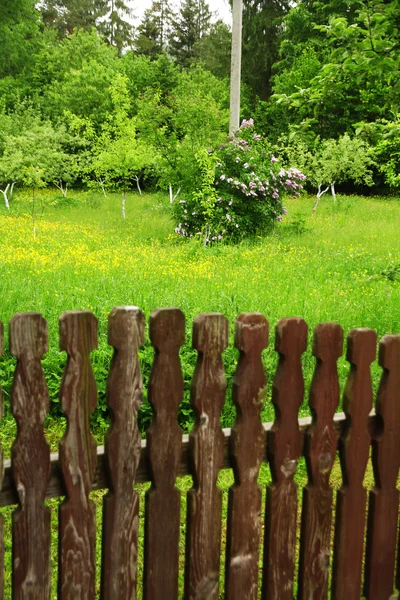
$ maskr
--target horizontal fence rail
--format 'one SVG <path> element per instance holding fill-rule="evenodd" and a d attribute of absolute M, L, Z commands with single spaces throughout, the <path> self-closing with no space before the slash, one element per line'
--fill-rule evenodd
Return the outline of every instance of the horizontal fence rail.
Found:
<path fill-rule="evenodd" d="M 60 318 L 60 346 L 68 356 L 60 391 L 61 404 L 68 423 L 57 454 L 50 454 L 42 426 L 49 408 L 49 396 L 41 361 L 48 344 L 47 322 L 37 313 L 18 314 L 10 321 L 10 352 L 17 357 L 10 406 L 19 428 L 9 461 L 0 453 L 0 506 L 19 505 L 12 515 L 12 598 L 21 599 L 50 599 L 50 512 L 44 503 L 46 498 L 65 496 L 59 508 L 58 546 L 58 599 L 95 599 L 96 537 L 95 507 L 89 493 L 94 489 L 108 489 L 103 499 L 101 578 L 100 598 L 128 600 L 136 598 L 139 506 L 135 483 L 152 482 L 145 499 L 143 599 L 175 600 L 178 596 L 181 493 L 175 486 L 177 476 L 191 474 L 194 483 L 187 496 L 186 548 L 184 574 L 184 599 L 215 600 L 220 594 L 222 492 L 216 483 L 220 469 L 232 467 L 235 481 L 228 494 L 224 597 L 233 600 L 293 600 L 297 574 L 297 597 L 301 600 L 332 598 L 336 600 L 390 600 L 400 586 L 399 515 L 400 423 L 400 335 L 387 335 L 380 341 L 378 360 L 383 372 L 374 404 L 370 367 L 376 357 L 377 337 L 371 329 L 354 329 L 347 336 L 349 371 L 343 399 L 343 413 L 337 413 L 340 396 L 337 362 L 343 351 L 343 329 L 335 323 L 319 324 L 314 331 L 313 352 L 316 363 L 310 390 L 306 392 L 312 417 L 297 418 L 305 395 L 301 360 L 307 344 L 307 325 L 301 318 L 282 319 L 275 330 L 275 348 L 280 358 L 272 385 L 272 401 L 276 414 L 274 423 L 262 424 L 260 416 L 267 386 L 261 355 L 268 344 L 268 321 L 259 313 L 242 314 L 236 321 L 235 345 L 240 355 L 234 379 L 232 399 L 237 415 L 233 429 L 221 429 L 220 420 L 227 388 L 221 355 L 228 344 L 228 321 L 218 313 L 200 314 L 193 324 L 193 345 L 198 355 L 190 393 L 196 421 L 190 435 L 183 435 L 176 419 L 184 390 L 179 353 L 185 337 L 185 317 L 179 309 L 158 309 L 150 317 L 150 339 L 156 351 L 147 392 L 154 417 L 143 441 L 136 422 L 143 389 L 138 350 L 145 342 L 144 314 L 136 307 L 116 307 L 109 316 L 108 341 L 114 349 L 107 385 L 107 401 L 113 419 L 103 446 L 97 447 L 90 430 L 90 417 L 97 404 L 97 391 L 89 354 L 97 345 L 97 319 L 87 311 L 68 311 Z M 301 520 L 297 520 L 299 489 L 294 477 L 301 456 L 305 457 L 309 481 L 302 491 Z M 265 508 L 258 480 L 261 463 L 269 463 L 272 480 L 267 489 Z M 343 482 L 335 497 L 329 480 L 337 452 L 340 458 Z M 3 520 L 0 514 L 0 600 L 4 594 L 4 543 Z M 367 493 L 362 484 L 371 454 L 376 487 Z M 262 559 L 262 585 L 258 585 L 260 555 Z M 3 350 L 3 328 L 0 323 L 0 355 Z M 0 418 L 4 410 L 0 393 Z"/>

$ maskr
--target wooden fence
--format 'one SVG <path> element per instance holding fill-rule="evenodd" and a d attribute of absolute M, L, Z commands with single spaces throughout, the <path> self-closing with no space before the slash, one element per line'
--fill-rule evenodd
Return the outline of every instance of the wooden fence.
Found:
<path fill-rule="evenodd" d="M 183 436 L 176 417 L 184 389 L 179 357 L 185 334 L 184 316 L 179 309 L 159 309 L 150 318 L 150 339 L 156 351 L 148 392 L 154 415 L 146 440 L 141 440 L 136 418 L 143 392 L 138 350 L 144 342 L 144 315 L 135 307 L 114 308 L 109 318 L 108 340 L 115 350 L 109 374 L 107 400 L 114 417 L 103 447 L 97 447 L 90 431 L 90 416 L 96 405 L 96 386 L 89 355 L 97 344 L 97 320 L 90 312 L 67 312 L 60 318 L 60 346 L 69 355 L 59 396 L 69 424 L 56 455 L 51 455 L 42 430 L 50 399 L 40 361 L 48 346 L 47 322 L 38 314 L 17 314 L 10 323 L 10 351 L 17 359 L 10 405 L 19 427 L 10 462 L 0 457 L 0 505 L 20 504 L 12 516 L 12 599 L 44 600 L 50 598 L 50 513 L 43 500 L 65 494 L 59 509 L 58 598 L 71 600 L 95 598 L 95 510 L 89 495 L 92 489 L 108 488 L 103 504 L 101 599 L 124 600 L 136 598 L 139 505 L 134 482 L 152 481 L 151 489 L 146 493 L 143 592 L 144 599 L 173 600 L 177 598 L 180 524 L 180 492 L 175 486 L 177 476 L 190 472 L 194 487 L 188 492 L 184 584 L 184 599 L 211 600 L 219 597 L 220 560 L 225 560 L 225 598 L 232 600 L 292 600 L 297 570 L 297 597 L 301 600 L 332 598 L 342 600 L 389 600 L 400 586 L 400 562 L 395 550 L 398 532 L 400 445 L 400 335 L 386 335 L 379 345 L 379 363 L 383 370 L 374 412 L 370 367 L 376 356 L 377 335 L 370 329 L 354 329 L 347 338 L 347 358 L 350 368 L 343 401 L 344 413 L 335 413 L 340 402 L 337 362 L 342 353 L 343 331 L 338 324 L 319 324 L 314 331 L 313 353 L 317 362 L 308 398 L 313 417 L 297 420 L 304 393 L 301 357 L 307 345 L 307 325 L 301 318 L 283 319 L 277 324 L 275 346 L 280 358 L 271 391 L 277 417 L 274 424 L 261 424 L 260 413 L 267 389 L 261 354 L 268 342 L 268 323 L 260 313 L 242 314 L 236 322 L 235 346 L 241 353 L 232 388 L 238 417 L 232 430 L 220 430 L 220 414 L 225 401 L 226 383 L 221 355 L 228 342 L 228 322 L 222 314 L 201 314 L 193 324 L 193 345 L 198 355 L 190 396 L 195 413 L 195 425 L 189 436 Z M 221 559 L 221 491 L 217 485 L 218 471 L 232 466 L 236 482 L 229 490 L 225 557 Z M 338 449 L 344 481 L 337 495 L 332 562 L 330 558 L 333 496 L 329 479 Z M 298 490 L 294 478 L 300 455 L 305 455 L 309 480 L 303 490 L 301 526 L 297 518 Z M 258 476 L 261 463 L 268 460 L 272 475 L 264 510 Z M 363 483 L 371 446 L 375 485 L 368 498 Z M 3 584 L 4 560 L 3 530 L 0 521 L 0 579 Z M 264 526 L 264 547 L 260 549 L 261 522 Z M 259 555 L 263 556 L 261 579 Z"/>

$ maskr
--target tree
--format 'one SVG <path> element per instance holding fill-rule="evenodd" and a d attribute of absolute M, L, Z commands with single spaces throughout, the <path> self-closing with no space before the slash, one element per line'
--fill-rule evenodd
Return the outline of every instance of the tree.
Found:
<path fill-rule="evenodd" d="M 320 199 L 330 188 L 334 202 L 336 199 L 335 185 L 346 182 L 357 184 L 373 185 L 372 172 L 371 168 L 374 164 L 372 148 L 359 137 L 351 137 L 346 134 L 337 139 L 328 139 L 321 142 L 316 138 L 313 151 L 303 142 L 299 142 L 287 145 L 285 149 L 286 158 L 289 164 L 294 165 L 306 175 L 307 181 L 317 188 L 316 198 L 313 209 L 314 214 L 316 210 Z"/>
<path fill-rule="evenodd" d="M 209 7 L 205 0 L 183 0 L 178 15 L 172 22 L 172 27 L 169 46 L 170 53 L 181 66 L 185 67 L 189 67 L 195 57 L 195 44 L 209 32 L 211 15 Z"/>
<path fill-rule="evenodd" d="M 350 2 L 351 11 L 347 11 L 340 15 L 334 14 L 324 23 L 315 25 L 318 36 L 322 36 L 325 42 L 325 52 L 320 70 L 299 88 L 295 86 L 290 90 L 278 92 L 274 100 L 287 107 L 288 120 L 306 123 L 311 121 L 315 133 L 324 138 L 350 133 L 359 121 L 370 122 L 383 118 L 391 119 L 393 114 L 397 112 L 400 100 L 400 81 L 398 75 L 400 67 L 400 47 L 398 43 L 400 24 L 400 15 L 397 1 L 363 0 Z M 336 2 L 341 6 L 346 3 Z"/>
<path fill-rule="evenodd" d="M 205 69 L 209 71 L 219 78 L 229 77 L 230 71 L 231 49 L 231 39 L 232 35 L 230 29 L 223 21 L 219 20 L 215 23 L 211 24 L 209 32 L 202 36 L 194 45 L 194 62 L 201 62 Z"/>
<path fill-rule="evenodd" d="M 14 78 L 18 75 L 25 69 L 32 64 L 33 57 L 36 47 L 37 39 L 39 32 L 39 13 L 35 8 L 35 3 L 31 0 L 1 0 L 0 5 L 0 78 L 10 77 Z"/>
<path fill-rule="evenodd" d="M 134 42 L 135 49 L 137 53 L 154 59 L 162 52 L 161 33 L 158 20 L 152 8 L 144 11 L 143 19 L 137 29 L 137 35 Z"/>
<path fill-rule="evenodd" d="M 144 11 L 143 19 L 137 29 L 138 34 L 135 40 L 135 46 L 136 52 L 154 58 L 165 50 L 170 29 L 172 13 L 169 0 L 153 0 L 151 8 Z"/>
<path fill-rule="evenodd" d="M 128 117 L 130 105 L 126 77 L 119 74 L 113 84 L 111 91 L 114 108 L 103 128 L 102 132 L 97 139 L 94 148 L 94 157 L 90 166 L 91 171 L 97 180 L 101 180 L 108 187 L 115 187 L 123 190 L 122 203 L 122 218 L 125 218 L 126 192 L 134 180 L 141 195 L 140 179 L 151 166 L 154 158 L 154 151 L 149 145 L 137 138 L 135 119 Z"/>
<path fill-rule="evenodd" d="M 271 86 L 272 68 L 278 57 L 278 41 L 282 26 L 282 19 L 289 10 L 291 4 L 290 0 L 248 0 L 244 2 L 243 17 L 243 41 L 242 64 L 242 80 L 249 85 L 254 95 L 266 100 L 271 95 Z"/>
<path fill-rule="evenodd" d="M 108 0 L 46 0 L 39 5 L 45 25 L 56 29 L 60 38 L 70 35 L 75 31 L 81 29 L 89 31 L 94 27 L 98 26 L 100 20 L 107 14 L 108 4 Z"/>
<path fill-rule="evenodd" d="M 133 47 L 134 29 L 129 19 L 132 17 L 133 12 L 125 0 L 107 0 L 108 10 L 108 15 L 106 19 L 99 30 L 102 32 L 105 38 L 110 44 L 118 49 L 119 54 L 121 54 L 123 48 L 129 47 Z"/>

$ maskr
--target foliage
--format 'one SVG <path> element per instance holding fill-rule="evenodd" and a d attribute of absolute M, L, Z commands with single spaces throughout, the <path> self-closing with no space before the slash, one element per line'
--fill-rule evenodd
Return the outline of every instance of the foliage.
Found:
<path fill-rule="evenodd" d="M 169 51 L 178 64 L 188 68 L 191 64 L 195 55 L 195 44 L 209 31 L 211 15 L 208 4 L 205 0 L 182 0 L 178 14 L 173 21 L 173 27 L 171 33 L 169 45 Z"/>
<path fill-rule="evenodd" d="M 164 100 L 160 91 L 149 90 L 138 102 L 138 128 L 142 139 L 158 151 L 155 157 L 155 173 L 160 189 L 168 189 L 169 185 L 187 192 L 192 190 L 196 177 L 197 166 L 194 157 L 198 151 L 218 145 L 225 139 L 229 118 L 229 90 L 227 82 L 219 80 L 198 65 L 180 75 L 178 83 L 171 94 Z"/>
<path fill-rule="evenodd" d="M 272 156 L 264 140 L 255 132 L 252 119 L 242 122 L 240 129 L 213 155 L 200 154 L 196 155 L 199 173 L 192 193 L 175 205 L 175 217 L 179 223 L 175 231 L 184 237 L 204 236 L 206 244 L 226 238 L 235 241 L 247 236 L 264 234 L 275 221 L 280 221 L 286 210 L 282 204 L 282 197 L 286 192 L 298 197 L 305 177 L 301 172 L 293 168 L 286 169 L 279 167 L 277 159 Z"/>
<path fill-rule="evenodd" d="M 311 184 L 319 189 L 323 185 L 332 185 L 347 182 L 358 184 L 373 185 L 372 170 L 374 163 L 372 150 L 365 141 L 358 137 L 351 138 L 346 134 L 337 140 L 331 139 L 321 141 L 316 139 L 314 143 L 314 148 L 310 149 L 306 143 L 294 140 L 284 145 L 284 149 L 282 153 L 284 160 L 302 170 Z"/>

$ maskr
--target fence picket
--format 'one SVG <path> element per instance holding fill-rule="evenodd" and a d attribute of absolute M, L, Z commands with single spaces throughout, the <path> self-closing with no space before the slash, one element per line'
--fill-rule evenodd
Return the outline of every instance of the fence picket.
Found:
<path fill-rule="evenodd" d="M 150 337 L 155 350 L 155 357 L 150 377 L 148 395 L 150 403 L 154 410 L 153 420 L 147 432 L 147 449 L 152 478 L 152 487 L 146 494 L 144 582 L 144 600 L 175 600 L 178 596 L 180 515 L 180 493 L 175 484 L 181 452 L 182 440 L 182 431 L 178 423 L 177 416 L 179 405 L 183 398 L 184 384 L 178 351 L 185 341 L 185 318 L 180 309 L 157 309 L 150 317 Z"/>
<path fill-rule="evenodd" d="M 279 355 L 279 363 L 273 384 L 272 401 L 275 407 L 276 418 L 268 439 L 268 455 L 272 477 L 272 483 L 267 490 L 264 547 L 263 600 L 292 600 L 295 563 L 296 529 L 297 525 L 297 485 L 293 480 L 302 448 L 302 439 L 298 422 L 298 412 L 304 398 L 304 383 L 302 371 L 301 356 L 307 345 L 307 324 L 301 319 L 283 319 L 277 324 L 275 348 Z"/>
<path fill-rule="evenodd" d="M 368 429 L 368 416 L 372 408 L 373 397 L 370 367 L 376 356 L 377 335 L 372 329 L 355 329 L 350 332 L 347 339 L 347 360 L 350 364 L 350 370 L 346 384 L 343 403 L 347 426 L 339 441 L 339 452 L 342 468 L 343 484 L 337 494 L 334 552 L 332 576 L 332 600 L 359 600 L 361 593 L 361 581 L 367 494 L 362 484 L 369 456 L 370 440 Z"/>
<path fill-rule="evenodd" d="M 4 600 L 4 519 L 2 514 L 0 512 L 0 600 Z M 0 442 L 0 490 L 3 482 L 4 474 L 4 454 L 1 445 L 1 439 Z M 4 327 L 2 322 L 0 322 L 0 357 L 4 351 Z M 2 389 L 0 385 L 0 422 L 4 415 L 4 399 Z"/>
<path fill-rule="evenodd" d="M 13 479 L 18 493 L 20 506 L 12 515 L 13 525 L 12 529 L 13 545 L 12 551 L 13 573 L 12 579 L 13 599 L 49 600 L 50 591 L 50 511 L 44 504 L 48 482 L 50 477 L 50 450 L 43 433 L 43 423 L 49 408 L 49 395 L 40 359 L 48 349 L 48 338 L 47 323 L 39 313 L 20 314 L 14 316 L 10 323 L 10 349 L 12 354 L 18 358 L 11 398 L 11 408 L 18 425 L 18 434 L 12 448 L 12 465 Z"/>
<path fill-rule="evenodd" d="M 133 489 L 141 448 L 141 437 L 137 422 L 137 414 L 142 401 L 142 377 L 138 353 L 139 347 L 144 344 L 144 328 L 145 324 L 143 312 L 135 307 L 119 307 L 113 309 L 109 316 L 108 327 L 108 343 L 115 348 L 107 383 L 107 402 L 112 412 L 112 424 L 105 437 L 105 447 L 110 490 L 103 500 L 103 522 L 101 596 L 102 600 L 132 599 L 136 598 L 136 582 L 139 506 L 138 494 Z"/>
<path fill-rule="evenodd" d="M 60 600 L 93 600 L 95 595 L 95 541 L 96 537 L 95 518 L 95 504 L 89 498 L 96 465 L 96 442 L 90 431 L 90 416 L 96 406 L 97 396 L 96 385 L 89 357 L 90 352 L 97 347 L 97 319 L 89 311 L 72 311 L 64 313 L 60 320 L 60 348 L 67 351 L 68 357 L 60 392 L 62 407 L 66 415 L 68 423 L 67 430 L 59 444 L 60 464 L 67 498 L 59 508 L 59 576 L 58 583 Z"/>
<path fill-rule="evenodd" d="M 299 600 L 321 600 L 327 598 L 329 565 L 333 493 L 329 481 L 336 454 L 337 440 L 333 424 L 333 417 L 339 402 L 340 389 L 336 362 L 343 352 L 343 330 L 339 325 L 332 323 L 318 324 L 314 331 L 313 355 L 318 358 L 311 386 L 309 403 L 313 416 L 313 422 L 305 437 L 305 453 L 309 481 L 303 492 L 303 501 L 299 569 Z"/>
<path fill-rule="evenodd" d="M 191 389 L 191 400 L 195 413 L 195 425 L 190 435 L 190 455 L 194 483 L 193 487 L 188 493 L 185 584 L 185 600 L 198 600 L 203 597 L 212 600 L 218 599 L 221 533 L 222 492 L 216 485 L 219 471 L 223 462 L 224 437 L 220 425 L 220 415 L 225 401 L 226 383 L 221 355 L 228 343 L 228 321 L 223 315 L 215 313 L 201 314 L 195 319 L 193 327 L 193 347 L 199 352 Z"/>
<path fill-rule="evenodd" d="M 229 490 L 227 529 L 227 545 L 225 583 L 225 597 L 230 600 L 256 600 L 258 588 L 258 566 L 260 535 L 261 489 L 257 482 L 258 474 L 265 452 L 265 437 L 260 415 L 266 392 L 266 379 L 260 353 L 268 345 L 268 323 L 263 315 L 256 313 L 241 314 L 236 322 L 235 345 L 241 352 L 233 384 L 233 401 L 237 409 L 237 418 L 231 434 L 230 453 L 236 482 Z"/>
<path fill-rule="evenodd" d="M 381 341 L 379 351 L 379 363 L 383 370 L 376 403 L 376 413 L 378 417 L 378 429 L 372 439 L 372 460 L 375 478 L 375 488 L 370 492 L 369 501 L 364 594 L 368 600 L 388 600 L 393 592 L 395 572 L 396 536 L 398 520 L 399 492 L 396 486 L 400 463 L 400 335 L 387 335 Z"/>

